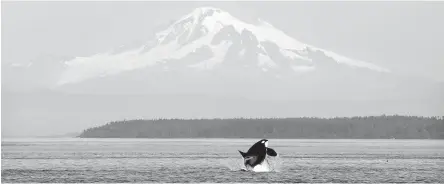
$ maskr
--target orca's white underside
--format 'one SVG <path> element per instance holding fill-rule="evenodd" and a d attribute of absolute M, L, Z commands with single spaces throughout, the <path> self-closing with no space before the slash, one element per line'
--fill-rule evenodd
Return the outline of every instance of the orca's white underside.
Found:
<path fill-rule="evenodd" d="M 257 165 L 253 168 L 251 166 L 247 166 L 247 170 L 255 172 L 267 172 L 271 171 L 270 167 L 267 161 L 265 159 L 262 163 Z"/>

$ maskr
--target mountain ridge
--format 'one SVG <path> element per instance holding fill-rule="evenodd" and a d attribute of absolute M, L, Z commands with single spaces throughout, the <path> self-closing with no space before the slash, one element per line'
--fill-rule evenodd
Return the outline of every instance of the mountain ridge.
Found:
<path fill-rule="evenodd" d="M 222 9 L 210 7 L 195 8 L 191 13 L 180 18 L 166 29 L 155 34 L 155 39 L 147 42 L 141 46 L 124 49 L 119 49 L 86 57 L 78 57 L 64 62 L 67 67 L 57 84 L 62 85 L 68 83 L 80 82 L 91 78 L 104 77 L 140 68 L 156 66 L 163 66 L 163 70 L 178 68 L 195 71 L 213 69 L 217 67 L 231 64 L 231 67 L 256 67 L 263 72 L 268 72 L 272 70 L 294 70 L 294 72 L 308 72 L 316 69 L 317 65 L 313 63 L 313 58 L 322 57 L 334 59 L 332 64 L 343 64 L 351 67 L 366 68 L 374 71 L 389 72 L 390 70 L 370 63 L 357 60 L 353 60 L 335 53 L 299 42 L 273 26 L 269 23 L 261 20 L 255 25 L 241 21 Z"/>

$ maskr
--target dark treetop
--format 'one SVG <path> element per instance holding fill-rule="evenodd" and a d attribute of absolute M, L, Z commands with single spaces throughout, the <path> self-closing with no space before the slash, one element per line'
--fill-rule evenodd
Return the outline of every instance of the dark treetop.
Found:
<path fill-rule="evenodd" d="M 332 139 L 389 139 L 393 138 L 398 139 L 444 139 L 444 118 L 432 117 L 398 116 L 380 116 L 332 118 L 328 119 L 324 118 L 284 118 L 248 119 L 243 118 L 229 119 L 192 119 L 188 120 L 182 119 L 135 120 L 129 120 L 110 122 L 105 125 L 84 130 L 79 136 L 82 138 L 265 138 L 271 138 Z"/>

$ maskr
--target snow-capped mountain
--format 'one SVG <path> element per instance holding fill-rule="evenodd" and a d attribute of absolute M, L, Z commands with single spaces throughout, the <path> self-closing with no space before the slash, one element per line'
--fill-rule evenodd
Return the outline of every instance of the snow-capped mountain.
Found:
<path fill-rule="evenodd" d="M 360 116 L 390 114 L 421 115 L 443 115 L 443 89 L 442 84 L 437 85 L 430 81 L 397 76 L 395 68 L 391 71 L 386 68 L 370 63 L 349 58 L 296 40 L 269 23 L 259 19 L 254 23 L 249 23 L 236 18 L 229 13 L 218 8 L 205 7 L 195 9 L 155 34 L 151 40 L 119 47 L 111 51 L 90 56 L 73 58 L 46 56 L 24 64 L 2 64 L 2 106 L 5 110 L 2 114 L 2 123 L 6 121 L 5 132 L 23 132 L 23 127 L 28 127 L 23 135 L 29 135 L 38 130 L 49 133 L 54 129 L 70 132 L 116 120 L 148 118 L 178 118 L 289 117 L 312 116 L 326 117 L 341 116 Z"/>
<path fill-rule="evenodd" d="M 297 41 L 269 23 L 258 19 L 258 23 L 252 24 L 242 21 L 221 9 L 209 7 L 195 8 L 191 13 L 180 18 L 166 29 L 157 33 L 153 39 L 141 45 L 123 46 L 109 52 L 101 53 L 87 57 L 79 57 L 63 62 L 66 66 L 59 79 L 57 85 L 76 83 L 90 79 L 105 77 L 145 68 L 155 68 L 162 71 L 187 71 L 191 72 L 208 71 L 239 71 L 243 72 L 252 71 L 256 73 L 270 74 L 275 77 L 279 77 L 312 71 L 320 69 L 324 66 L 334 66 L 366 69 L 377 72 L 389 72 L 388 69 L 370 63 L 348 58 L 344 56 Z"/>

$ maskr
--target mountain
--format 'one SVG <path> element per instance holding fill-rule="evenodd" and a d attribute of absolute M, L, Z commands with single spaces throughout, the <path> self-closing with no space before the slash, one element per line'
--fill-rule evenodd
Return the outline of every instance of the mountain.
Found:
<path fill-rule="evenodd" d="M 303 43 L 292 38 L 282 31 L 265 21 L 259 19 L 254 23 L 247 23 L 234 17 L 229 13 L 220 9 L 211 7 L 202 7 L 194 9 L 191 13 L 180 18 L 164 30 L 156 33 L 152 40 L 139 44 L 124 45 L 108 52 L 85 57 L 78 57 L 61 59 L 49 65 L 47 60 L 54 60 L 54 58 L 38 58 L 36 62 L 29 62 L 30 66 L 37 66 L 42 76 L 49 76 L 51 80 L 46 78 L 38 80 L 32 77 L 38 83 L 57 88 L 69 84 L 73 84 L 120 75 L 118 78 L 130 77 L 127 81 L 144 80 L 147 76 L 135 76 L 141 73 L 175 73 L 185 72 L 187 76 L 196 75 L 201 76 L 210 71 L 213 77 L 227 76 L 235 79 L 239 76 L 278 78 L 292 77 L 318 70 L 326 70 L 322 72 L 345 70 L 351 71 L 359 68 L 381 73 L 389 72 L 388 69 L 366 62 L 351 59 L 341 55 Z M 136 74 L 127 74 L 131 71 Z M 24 66 L 16 68 L 27 68 Z"/>
<path fill-rule="evenodd" d="M 108 52 L 82 57 L 45 56 L 25 64 L 2 64 L 2 127 L 3 133 L 20 132 L 24 134 L 31 134 L 38 130 L 46 135 L 80 131 L 85 128 L 102 124 L 108 121 L 141 118 L 191 118 L 202 117 L 206 118 L 261 117 L 289 117 L 312 116 L 323 117 L 346 116 L 362 116 L 388 114 L 427 116 L 439 116 L 444 114 L 444 85 L 417 78 L 409 78 L 398 75 L 390 69 L 367 62 L 349 58 L 325 49 L 319 48 L 296 40 L 266 21 L 259 19 L 254 22 L 245 22 L 218 8 L 202 7 L 195 9 L 155 34 L 151 40 L 122 46 Z"/>
<path fill-rule="evenodd" d="M 262 100 L 358 100 L 364 101 L 379 100 L 421 100 L 431 98 L 430 90 L 415 90 L 420 88 L 425 89 L 436 88 L 432 82 L 415 79 L 417 82 L 392 73 L 389 69 L 367 62 L 353 59 L 298 41 L 272 25 L 260 19 L 253 23 L 247 23 L 218 8 L 201 7 L 180 18 L 165 29 L 154 34 L 153 39 L 142 44 L 133 44 L 120 47 L 108 52 L 86 57 L 78 57 L 64 62 L 66 68 L 60 77 L 54 89 L 68 93 L 85 94 L 116 94 L 120 95 L 137 94 L 197 94 L 242 97 L 251 99 Z M 411 90 L 413 83 L 416 89 Z"/>
<path fill-rule="evenodd" d="M 65 67 L 53 89 L 69 93 L 94 94 L 180 94 L 184 93 L 193 94 L 227 95 L 258 99 L 277 97 L 285 100 L 289 98 L 304 99 L 318 99 L 335 97 L 339 99 L 343 96 L 348 98 L 362 92 L 377 91 L 392 86 L 393 80 L 389 69 L 367 62 L 351 59 L 333 52 L 303 43 L 291 37 L 269 23 L 260 19 L 253 23 L 247 23 L 218 8 L 206 7 L 195 8 L 191 13 L 180 18 L 165 29 L 154 34 L 153 39 L 142 44 L 133 44 L 120 47 L 105 53 L 101 53 L 87 57 L 78 57 L 64 62 Z M 329 93 L 323 93 L 326 89 L 333 90 Z M 351 86 L 356 86 L 353 90 L 347 89 Z M 368 99 L 368 95 L 361 95 Z M 338 92 L 333 92 L 334 87 Z"/>
<path fill-rule="evenodd" d="M 350 59 L 335 53 L 299 42 L 265 21 L 259 19 L 255 24 L 246 23 L 234 17 L 227 12 L 220 9 L 209 7 L 201 7 L 180 18 L 166 29 L 155 34 L 155 38 L 142 45 L 135 45 L 123 46 L 106 53 L 101 53 L 88 57 L 79 57 L 65 62 L 67 68 L 57 83 L 60 85 L 79 82 L 100 77 L 110 76 L 143 68 L 153 68 L 164 71 L 190 71 L 194 72 L 216 70 L 225 73 L 233 72 L 237 73 L 244 72 L 261 75 L 269 74 L 275 77 L 280 77 L 288 75 L 307 72 L 325 67 L 338 67 L 345 65 L 352 69 L 353 67 L 364 68 L 379 72 L 389 72 L 388 69 L 366 62 Z"/>

